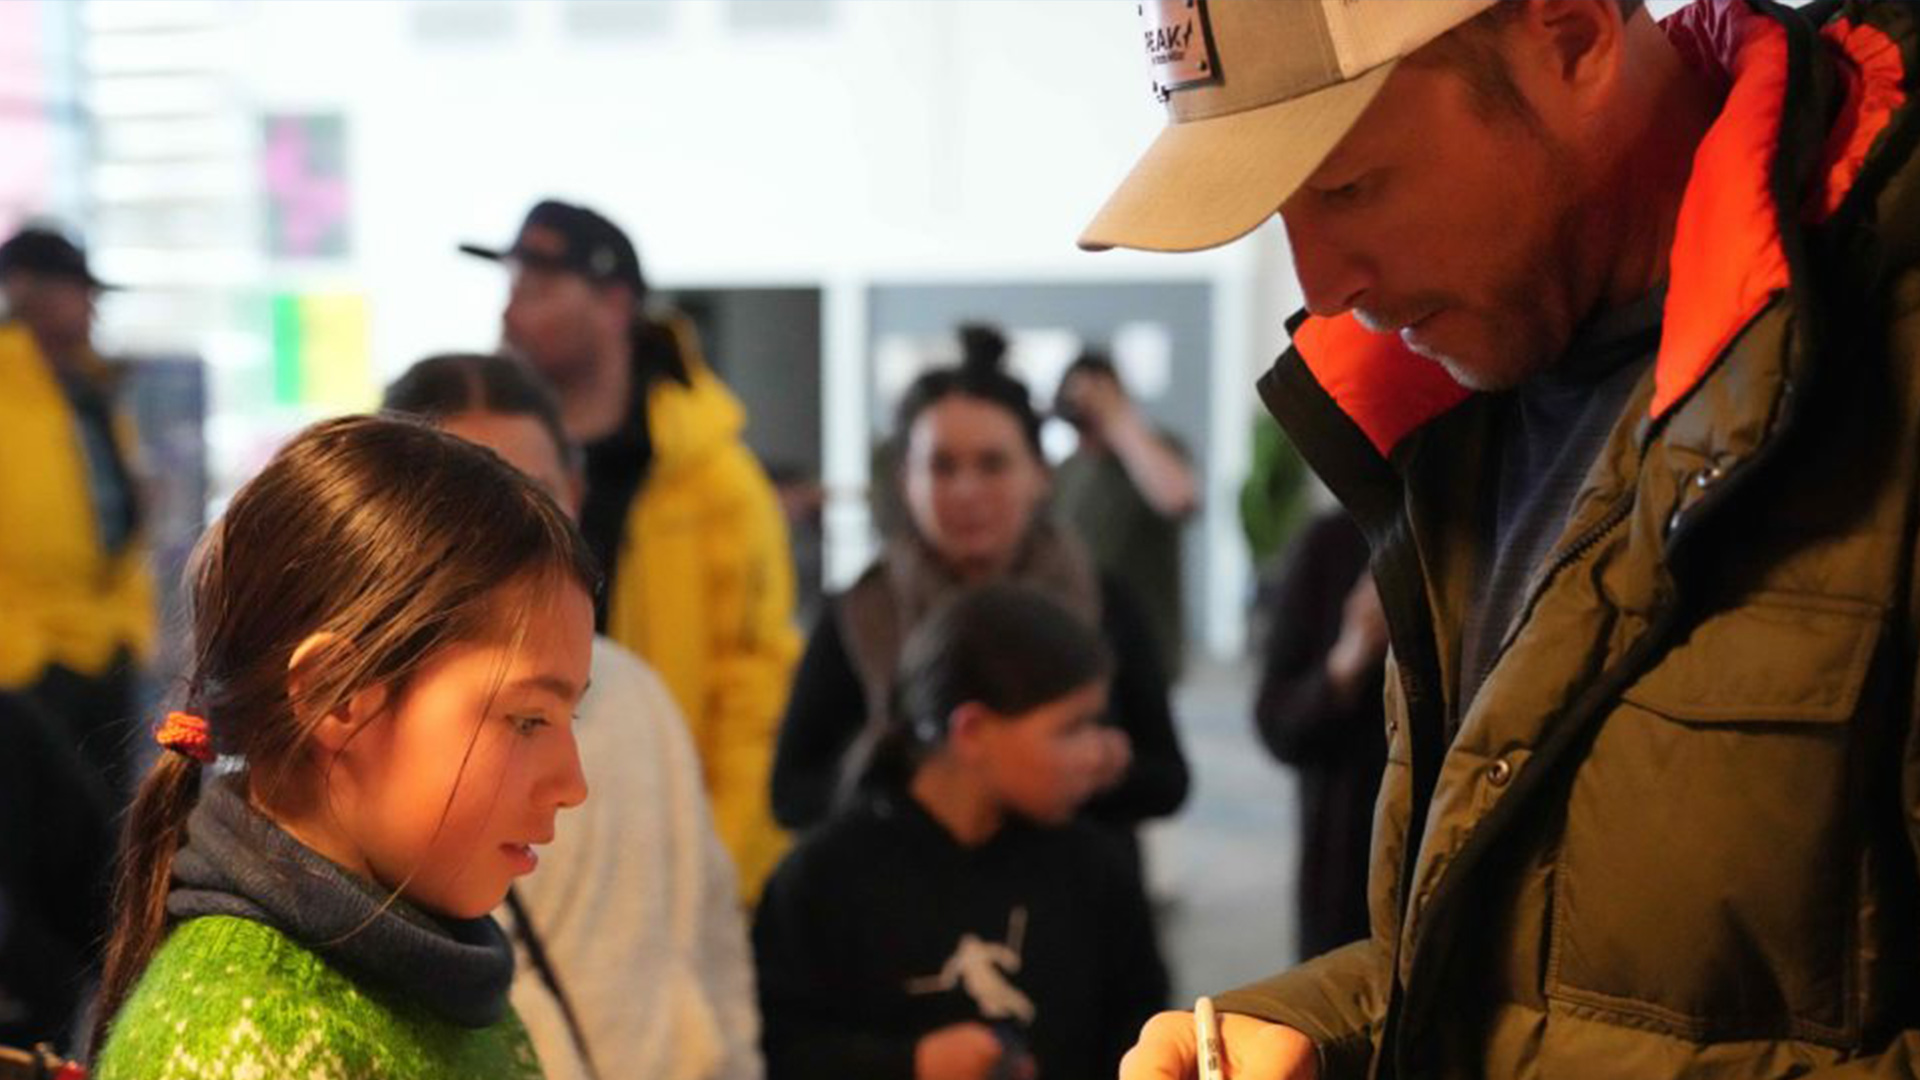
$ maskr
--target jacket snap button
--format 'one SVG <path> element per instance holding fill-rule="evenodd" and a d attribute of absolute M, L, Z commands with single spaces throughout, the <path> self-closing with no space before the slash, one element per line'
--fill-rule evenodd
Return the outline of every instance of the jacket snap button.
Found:
<path fill-rule="evenodd" d="M 1488 779 L 1491 784 L 1497 787 L 1504 787 L 1512 777 L 1513 771 L 1512 765 L 1506 759 L 1498 759 L 1488 768 Z"/>

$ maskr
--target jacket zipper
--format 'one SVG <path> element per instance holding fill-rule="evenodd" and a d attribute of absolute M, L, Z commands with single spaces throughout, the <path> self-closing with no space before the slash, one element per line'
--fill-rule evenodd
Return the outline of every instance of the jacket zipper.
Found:
<path fill-rule="evenodd" d="M 1592 526 L 1571 545 L 1565 548 L 1535 577 L 1521 610 L 1504 632 L 1501 642 L 1486 670 L 1490 671 L 1497 667 L 1518 637 L 1520 629 L 1530 621 L 1533 611 L 1550 586 L 1563 570 L 1583 557 L 1622 525 L 1631 515 L 1634 498 L 1630 493 L 1617 499 L 1606 516 Z M 1469 703 L 1462 702 L 1460 708 L 1464 709 Z"/>

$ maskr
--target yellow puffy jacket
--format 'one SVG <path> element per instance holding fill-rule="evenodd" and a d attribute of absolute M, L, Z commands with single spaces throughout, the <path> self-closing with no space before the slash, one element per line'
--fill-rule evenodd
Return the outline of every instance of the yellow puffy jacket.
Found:
<path fill-rule="evenodd" d="M 0 628 L 0 689 L 29 687 L 54 663 L 87 676 L 102 673 L 123 646 L 144 659 L 155 636 L 153 584 L 142 544 L 132 543 L 115 555 L 103 550 L 89 490 L 87 466 L 69 401 L 29 331 L 18 322 L 0 322 Z M 123 448 L 131 448 L 131 428 L 123 422 L 116 433 Z"/>
<path fill-rule="evenodd" d="M 787 838 L 772 819 L 769 790 L 773 749 L 800 643 L 793 619 L 794 577 L 787 531 L 772 485 L 739 436 L 746 419 L 740 403 L 702 361 L 689 325 L 674 320 L 691 385 L 663 380 L 649 393 L 648 420 L 654 455 L 646 481 L 629 507 L 608 606 L 607 635 L 639 653 L 658 671 L 687 718 L 700 760 L 718 832 L 736 862 L 743 899 L 751 903 L 787 846 Z"/>

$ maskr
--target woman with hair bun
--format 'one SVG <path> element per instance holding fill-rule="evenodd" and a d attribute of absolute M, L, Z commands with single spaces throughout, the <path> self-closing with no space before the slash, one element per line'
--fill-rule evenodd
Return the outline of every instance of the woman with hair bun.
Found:
<path fill-rule="evenodd" d="M 965 358 L 959 365 L 927 371 L 909 388 L 898 408 L 896 434 L 903 447 L 900 479 L 912 527 L 889 543 L 854 585 L 828 603 L 813 630 L 786 712 L 773 770 L 773 808 L 782 825 L 797 829 L 817 824 L 868 784 L 875 747 L 886 728 L 902 642 L 929 613 L 971 586 L 1003 580 L 1034 588 L 1097 630 L 1114 657 L 1094 795 L 1082 813 L 1134 846 L 1134 828 L 1142 821 L 1173 813 L 1185 799 L 1189 773 L 1174 732 L 1167 687 L 1150 630 L 1132 597 L 1117 582 L 1098 573 L 1081 543 L 1045 513 L 1051 478 L 1040 446 L 1041 421 L 1024 384 L 1004 370 L 1006 339 L 993 327 L 974 325 L 960 329 Z"/>

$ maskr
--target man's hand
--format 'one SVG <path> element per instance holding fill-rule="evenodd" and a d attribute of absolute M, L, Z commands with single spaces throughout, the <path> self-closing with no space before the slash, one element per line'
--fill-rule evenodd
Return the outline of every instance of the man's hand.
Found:
<path fill-rule="evenodd" d="M 1064 404 L 1076 427 L 1097 437 L 1116 453 L 1133 486 L 1158 515 L 1169 520 L 1181 520 L 1195 511 L 1199 501 L 1199 482 L 1183 456 L 1155 430 L 1115 377 L 1088 373 L 1071 378 L 1063 389 Z"/>
<path fill-rule="evenodd" d="M 1002 1043 L 989 1026 L 976 1022 L 964 1022 L 937 1029 L 921 1037 L 916 1044 L 914 1058 L 916 1080 L 986 1080 L 998 1063 L 1003 1051 Z"/>
<path fill-rule="evenodd" d="M 1117 424 L 1139 420 L 1135 407 L 1117 381 L 1112 378 L 1083 376 L 1072 380 L 1067 388 L 1072 411 L 1087 422 L 1093 429 L 1104 437 L 1109 437 Z"/>
<path fill-rule="evenodd" d="M 1318 1060 L 1311 1040 L 1294 1029 L 1235 1014 L 1220 1014 L 1221 1040 L 1227 1080 L 1318 1080 Z M 1189 1012 L 1162 1012 L 1147 1022 L 1136 1045 L 1126 1054 L 1121 1063 L 1120 1080 L 1196 1080 L 1198 1065 L 1193 1013 Z"/>
<path fill-rule="evenodd" d="M 1104 792 L 1118 785 L 1130 771 L 1133 759 L 1130 737 L 1123 729 L 1104 727 L 1097 730 L 1101 755 L 1094 771 L 1093 787 L 1096 792 Z"/>
<path fill-rule="evenodd" d="M 1389 638 L 1386 620 L 1371 574 L 1362 573 L 1344 602 L 1341 631 L 1325 662 L 1326 673 L 1334 691 L 1344 703 L 1353 704 L 1373 671 L 1383 662 L 1389 647 Z"/>

